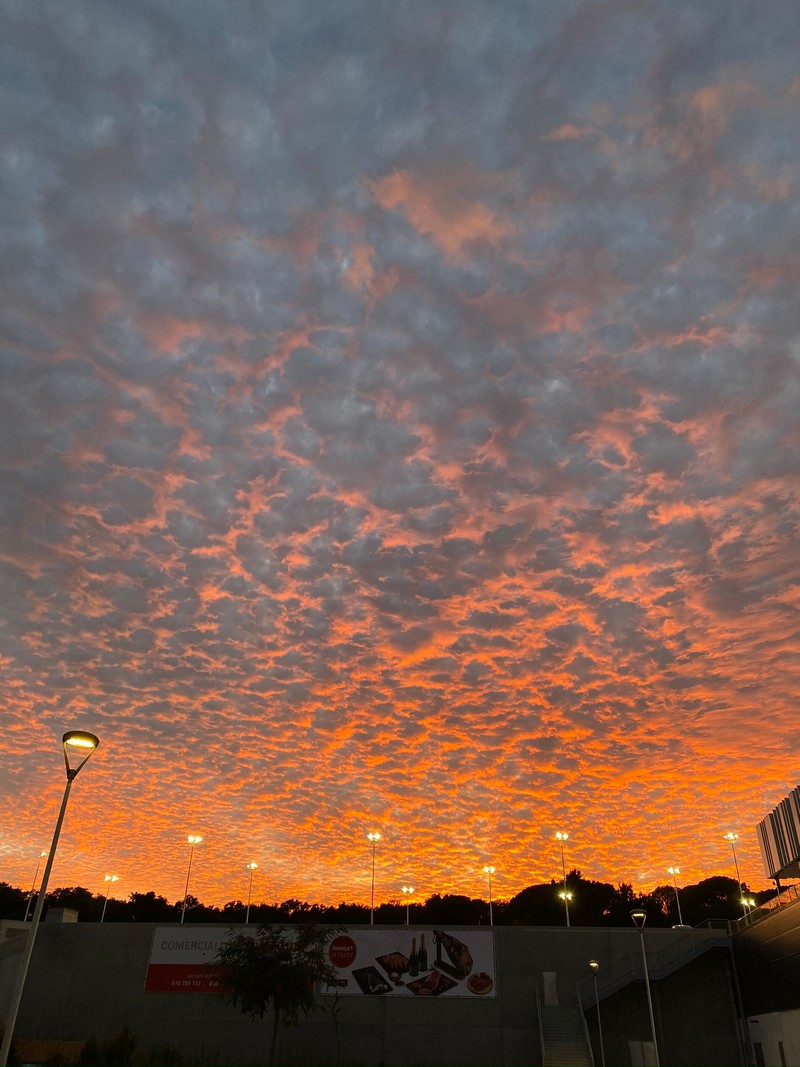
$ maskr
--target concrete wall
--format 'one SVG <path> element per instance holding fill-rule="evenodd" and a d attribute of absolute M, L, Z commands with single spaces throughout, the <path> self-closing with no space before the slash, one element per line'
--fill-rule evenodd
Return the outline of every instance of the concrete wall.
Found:
<path fill-rule="evenodd" d="M 587 979 L 589 959 L 598 959 L 605 973 L 623 973 L 641 953 L 635 929 L 495 928 L 498 997 L 488 1000 L 435 998 L 343 997 L 338 1001 L 342 1062 L 357 1067 L 440 1067 L 536 1065 L 542 1063 L 535 993 L 543 971 L 556 971 L 559 1003 L 575 1007 L 578 983 Z M 250 1064 L 264 1062 L 272 1020 L 251 1022 L 211 994 L 143 992 L 153 928 L 150 923 L 42 925 L 39 932 L 16 1031 L 19 1037 L 67 1040 L 108 1039 L 130 1025 L 143 1051 L 157 1045 L 178 1047 L 189 1063 Z M 729 951 L 715 948 L 678 974 L 654 983 L 663 1064 L 739 1064 L 734 1005 L 729 994 Z M 643 984 L 623 988 L 601 1004 L 608 1063 L 631 1064 L 629 1041 L 649 1041 L 649 1021 Z M 281 1062 L 322 1065 L 337 1062 L 334 1029 L 329 1012 L 317 1011 L 296 1030 L 285 1030 L 280 1043 Z M 6 1010 L 9 972 L 20 949 L 11 942 L 0 947 L 0 1018 Z M 655 930 L 648 933 L 648 950 L 661 957 L 675 941 L 676 932 Z"/>

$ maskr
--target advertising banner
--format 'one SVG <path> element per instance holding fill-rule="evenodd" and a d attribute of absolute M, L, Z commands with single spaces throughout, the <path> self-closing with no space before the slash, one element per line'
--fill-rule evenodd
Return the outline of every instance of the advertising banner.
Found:
<path fill-rule="evenodd" d="M 328 946 L 329 959 L 341 975 L 338 984 L 340 994 L 358 995 L 440 997 L 496 997 L 496 980 L 493 932 L 489 929 L 470 929 L 453 932 L 432 928 L 397 927 L 389 928 L 351 929 L 336 936 Z"/>
<path fill-rule="evenodd" d="M 151 992 L 216 992 L 219 986 L 210 966 L 223 944 L 236 932 L 225 926 L 176 926 L 156 928 L 153 935 L 150 957 L 143 990 Z"/>
<path fill-rule="evenodd" d="M 473 928 L 448 931 L 438 927 L 404 927 L 346 928 L 337 933 L 327 946 L 328 961 L 335 967 L 338 976 L 336 986 L 340 995 L 370 996 L 467 997 L 496 997 L 496 975 L 493 931 L 489 928 Z M 225 927 L 219 926 L 173 926 L 155 928 L 144 988 L 147 992 L 218 992 L 219 984 L 212 965 L 220 949 L 230 937 L 240 933 L 256 934 L 256 926 Z"/>

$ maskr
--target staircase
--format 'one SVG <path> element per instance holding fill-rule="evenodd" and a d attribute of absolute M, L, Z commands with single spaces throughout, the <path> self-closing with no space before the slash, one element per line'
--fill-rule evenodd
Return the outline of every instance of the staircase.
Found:
<path fill-rule="evenodd" d="M 592 1067 L 593 1062 L 587 1039 L 586 1028 L 582 1011 L 578 1008 L 542 1006 L 541 1011 L 541 1030 L 544 1067 Z"/>

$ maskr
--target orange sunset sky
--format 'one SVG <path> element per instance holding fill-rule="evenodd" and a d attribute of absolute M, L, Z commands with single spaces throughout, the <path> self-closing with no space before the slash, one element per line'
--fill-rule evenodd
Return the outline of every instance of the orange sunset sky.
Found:
<path fill-rule="evenodd" d="M 29 889 L 39 852 L 49 846 L 64 782 L 60 735 L 70 727 L 95 731 L 102 743 L 75 783 L 51 883 L 102 890 L 105 873 L 118 874 L 117 895 L 152 889 L 175 901 L 183 895 L 190 833 L 199 834 L 190 890 L 208 905 L 245 897 L 248 861 L 258 862 L 254 900 L 370 901 L 370 831 L 377 830 L 376 899 L 447 892 L 486 896 L 484 864 L 493 863 L 496 900 L 560 874 L 554 831 L 569 831 L 566 863 L 589 877 L 651 889 L 678 863 L 683 885 L 735 870 L 725 832 L 737 831 L 740 873 L 754 890 L 765 886 L 754 825 L 798 783 L 800 668 L 800 300 L 798 7 L 790 0 L 603 2 L 531 0 L 282 0 L 266 5 L 7 0 L 0 15 L 2 321 L 0 455 L 0 640 L 2 720 L 0 879 Z"/>

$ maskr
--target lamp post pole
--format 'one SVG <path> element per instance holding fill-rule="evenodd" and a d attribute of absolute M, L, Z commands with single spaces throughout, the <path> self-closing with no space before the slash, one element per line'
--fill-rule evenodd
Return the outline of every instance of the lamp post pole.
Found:
<path fill-rule="evenodd" d="M 597 972 L 600 966 L 599 962 L 595 960 L 590 960 L 589 965 L 593 975 L 596 1004 L 596 1009 L 598 1028 L 601 1062 L 601 1067 L 605 1067 L 605 1061 L 602 1029 L 597 981 Z"/>
<path fill-rule="evenodd" d="M 115 875 L 110 875 L 106 874 L 104 878 L 104 882 L 108 883 L 100 922 L 103 923 L 112 884 L 120 879 Z"/>
<path fill-rule="evenodd" d="M 203 838 L 197 835 L 188 835 L 187 840 L 190 845 L 190 854 L 187 873 L 180 923 L 184 923 L 187 904 L 189 883 L 192 865 L 194 847 L 198 844 L 202 842 Z"/>
<path fill-rule="evenodd" d="M 381 834 L 377 832 L 373 832 L 366 835 L 372 846 L 372 865 L 371 888 L 370 924 L 374 926 L 374 898 L 375 876 L 375 853 L 377 841 L 381 839 Z"/>
<path fill-rule="evenodd" d="M 735 846 L 735 842 L 739 839 L 738 834 L 731 831 L 724 835 L 726 840 L 728 840 L 732 849 L 738 887 L 739 887 L 740 899 L 742 903 L 743 915 L 747 916 L 748 910 L 744 901 L 744 893 L 739 871 Z"/>
<path fill-rule="evenodd" d="M 12 995 L 5 1024 L 5 1031 L 0 1051 L 0 1067 L 6 1067 L 17 1017 L 45 899 L 46 891 L 64 818 L 72 783 L 83 766 L 100 743 L 95 735 L 81 731 L 69 731 L 62 736 L 62 746 L 65 760 L 67 781 L 53 837 L 42 878 L 36 905 L 20 963 L 15 988 Z M 71 759 L 81 759 L 75 767 L 70 763 Z"/>
<path fill-rule="evenodd" d="M 683 925 L 680 903 L 679 892 L 677 882 L 677 875 L 680 874 L 680 867 L 671 867 L 667 870 L 673 877 L 678 917 L 679 925 Z"/>
<path fill-rule="evenodd" d="M 569 903 L 569 895 L 567 887 L 567 881 L 565 865 L 564 843 L 568 838 L 568 833 L 559 831 L 554 834 L 560 845 L 562 866 L 563 882 L 563 897 L 565 906 L 566 926 L 570 928 Z"/>
<path fill-rule="evenodd" d="M 249 924 L 249 919 L 254 871 L 258 868 L 258 864 L 254 862 L 246 864 L 246 868 L 250 871 L 248 894 L 246 913 L 245 924 Z"/>
<path fill-rule="evenodd" d="M 414 892 L 414 887 L 406 886 L 402 886 L 402 892 L 406 899 L 406 926 L 410 926 L 410 897 Z"/>
<path fill-rule="evenodd" d="M 646 921 L 646 912 L 641 909 L 635 909 L 630 912 L 632 920 L 636 926 L 640 936 L 644 975 L 646 989 L 655 1062 L 654 1067 L 660 1067 L 654 1014 L 644 937 L 644 925 Z"/>
<path fill-rule="evenodd" d="M 483 869 L 488 876 L 489 900 L 489 912 L 490 926 L 493 926 L 493 912 L 492 889 L 492 876 L 495 872 L 496 868 L 494 866 L 487 865 Z"/>
<path fill-rule="evenodd" d="M 25 913 L 24 917 L 24 921 L 27 922 L 32 902 L 41 861 L 47 855 L 47 851 L 42 851 L 39 856 L 35 872 L 31 890 L 29 894 Z"/>

